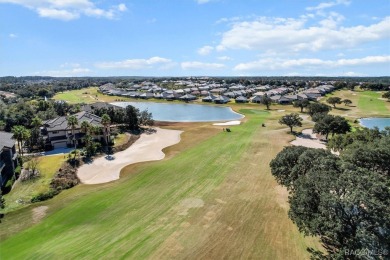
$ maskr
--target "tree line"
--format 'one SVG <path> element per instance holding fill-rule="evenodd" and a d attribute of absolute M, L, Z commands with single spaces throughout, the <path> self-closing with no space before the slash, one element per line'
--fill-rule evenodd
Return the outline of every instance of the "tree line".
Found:
<path fill-rule="evenodd" d="M 285 147 L 270 163 L 271 171 L 278 183 L 286 187 L 289 191 L 289 216 L 303 234 L 319 237 L 326 252 L 309 249 L 314 259 L 352 259 L 369 258 L 388 259 L 390 251 L 390 133 L 390 127 L 383 131 L 376 129 L 362 129 L 344 134 L 336 134 L 328 143 L 328 148 L 340 152 L 340 156 L 336 156 L 327 150 L 309 148 L 298 146 Z M 350 252 L 368 252 L 376 255 L 359 256 Z"/>
<path fill-rule="evenodd" d="M 327 141 L 330 133 L 333 137 L 336 134 L 344 134 L 350 131 L 351 127 L 346 119 L 340 116 L 328 115 L 329 111 L 331 111 L 331 107 L 325 104 L 317 102 L 310 103 L 310 102 L 303 100 L 294 103 L 294 106 L 301 107 L 301 111 L 306 107 L 307 112 L 311 117 L 315 124 L 313 128 L 313 133 L 317 133 L 323 135 Z M 302 126 L 302 119 L 298 113 L 293 113 L 282 116 L 278 123 L 286 125 L 290 128 L 290 133 L 294 132 L 293 131 L 293 127 L 298 127 Z"/>

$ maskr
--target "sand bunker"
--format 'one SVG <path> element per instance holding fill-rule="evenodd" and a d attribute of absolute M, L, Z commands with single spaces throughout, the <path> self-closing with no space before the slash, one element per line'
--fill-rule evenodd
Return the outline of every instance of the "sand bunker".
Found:
<path fill-rule="evenodd" d="M 239 121 L 227 121 L 229 122 L 219 123 L 215 123 L 212 125 L 219 126 L 227 126 L 236 125 L 240 125 L 241 122 Z"/>
<path fill-rule="evenodd" d="M 295 138 L 297 139 L 293 141 L 292 140 L 291 144 L 297 146 L 302 146 L 311 148 L 326 149 L 326 147 L 325 143 L 317 139 L 316 135 L 314 134 L 313 133 L 312 129 L 305 129 L 301 132 L 303 133 L 299 136 Z"/>
<path fill-rule="evenodd" d="M 102 157 L 95 160 L 91 163 L 82 165 L 78 170 L 77 174 L 82 183 L 87 184 L 97 184 L 104 183 L 119 179 L 121 169 L 128 165 L 140 162 L 159 160 L 163 159 L 166 155 L 161 151 L 166 147 L 171 146 L 180 142 L 180 135 L 183 131 L 156 128 L 157 132 L 150 134 L 143 134 L 134 144 L 124 151 L 114 154 L 114 158 L 110 158 Z"/>

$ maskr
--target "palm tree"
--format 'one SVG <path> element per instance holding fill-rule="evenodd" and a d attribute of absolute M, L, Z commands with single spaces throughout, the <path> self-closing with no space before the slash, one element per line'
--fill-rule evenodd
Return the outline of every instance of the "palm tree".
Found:
<path fill-rule="evenodd" d="M 111 119 L 108 114 L 104 114 L 103 116 L 102 114 L 102 118 L 101 122 L 104 127 L 103 133 L 106 145 L 108 145 L 110 142 L 110 129 Z"/>
<path fill-rule="evenodd" d="M 31 124 L 32 128 L 33 126 L 33 131 L 31 137 L 32 135 L 31 146 L 34 146 L 35 143 L 36 145 L 39 137 L 39 129 L 42 124 L 42 120 L 38 117 L 36 116 L 32 119 Z"/>
<path fill-rule="evenodd" d="M 76 151 L 77 146 L 75 134 L 75 129 L 78 124 L 78 120 L 77 117 L 76 117 L 72 115 L 73 116 L 68 116 L 67 121 L 68 121 L 67 126 L 70 127 L 71 127 L 73 139 L 72 140 L 74 144 L 75 149 Z"/>
<path fill-rule="evenodd" d="M 31 137 L 31 131 L 28 129 L 24 128 L 22 132 L 22 142 L 29 140 Z M 23 154 L 23 148 L 22 150 L 22 156 Z"/>
<path fill-rule="evenodd" d="M 82 132 L 86 134 L 90 132 L 91 124 L 89 122 L 85 121 L 83 121 L 80 126 Z"/>
<path fill-rule="evenodd" d="M 20 125 L 17 125 L 12 127 L 13 138 L 17 140 L 19 152 L 22 153 L 23 153 L 21 147 L 21 143 L 23 140 L 23 133 L 25 129 L 25 127 Z"/>

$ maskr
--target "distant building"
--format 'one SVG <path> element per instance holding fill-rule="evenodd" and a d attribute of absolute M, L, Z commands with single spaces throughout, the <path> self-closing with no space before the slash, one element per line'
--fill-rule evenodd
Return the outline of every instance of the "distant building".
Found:
<path fill-rule="evenodd" d="M 8 180 L 11 179 L 14 173 L 17 166 L 17 155 L 16 151 L 15 146 L 16 141 L 12 138 L 14 134 L 0 131 L 0 174 L 1 172 L 0 179 L 0 183 L 1 187 L 4 187 Z"/>
<path fill-rule="evenodd" d="M 123 109 L 122 107 L 110 104 L 111 103 L 101 102 L 96 102 L 92 104 L 88 104 L 81 106 L 81 110 L 90 113 L 94 113 L 94 110 L 97 109 L 111 109 L 109 108 L 118 109 Z"/>

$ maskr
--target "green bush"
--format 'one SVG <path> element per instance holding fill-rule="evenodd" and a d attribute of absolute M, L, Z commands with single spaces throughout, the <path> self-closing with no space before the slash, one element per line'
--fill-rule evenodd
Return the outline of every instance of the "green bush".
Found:
<path fill-rule="evenodd" d="M 16 179 L 18 179 L 21 173 L 21 167 L 19 164 L 15 169 L 15 173 Z"/>
<path fill-rule="evenodd" d="M 43 201 L 47 200 L 54 197 L 55 195 L 59 194 L 60 191 L 52 189 L 45 193 L 41 193 L 33 197 L 31 200 L 32 203 Z"/>

